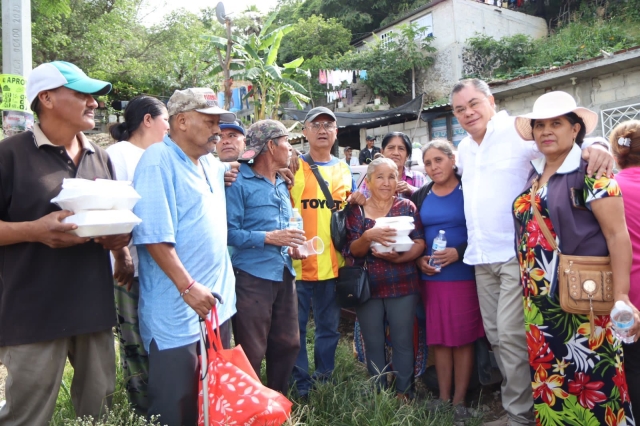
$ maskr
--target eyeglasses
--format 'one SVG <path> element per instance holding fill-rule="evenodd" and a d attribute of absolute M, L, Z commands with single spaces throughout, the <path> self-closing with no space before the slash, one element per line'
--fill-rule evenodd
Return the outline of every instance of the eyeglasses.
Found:
<path fill-rule="evenodd" d="M 482 102 L 488 99 L 487 97 L 480 99 L 474 99 L 469 103 L 467 107 L 457 107 L 453 110 L 455 115 L 460 115 L 464 114 L 467 110 L 468 109 L 474 110 L 474 111 L 480 108 L 482 104 Z"/>
<path fill-rule="evenodd" d="M 310 122 L 312 123 L 308 123 L 308 128 L 317 133 L 320 129 L 322 127 L 328 132 L 336 130 L 337 127 L 335 122 Z"/>

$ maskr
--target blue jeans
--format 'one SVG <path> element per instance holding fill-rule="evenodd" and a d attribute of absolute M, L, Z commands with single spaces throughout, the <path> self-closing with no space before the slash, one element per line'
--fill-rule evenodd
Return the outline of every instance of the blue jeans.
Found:
<path fill-rule="evenodd" d="M 340 310 L 335 299 L 335 279 L 319 281 L 296 281 L 298 304 L 298 320 L 300 331 L 300 349 L 292 375 L 300 396 L 307 395 L 314 380 L 322 381 L 329 378 L 335 367 L 335 354 L 339 339 L 338 327 L 340 318 Z M 309 366 L 306 342 L 307 326 L 311 304 L 313 307 L 315 326 L 314 359 L 315 369 L 313 376 L 309 376 Z"/>

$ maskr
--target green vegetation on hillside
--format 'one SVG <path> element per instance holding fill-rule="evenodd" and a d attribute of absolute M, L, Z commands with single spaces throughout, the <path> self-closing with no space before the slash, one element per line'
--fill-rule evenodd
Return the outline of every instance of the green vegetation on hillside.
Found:
<path fill-rule="evenodd" d="M 629 0 L 625 2 L 613 2 L 606 7 L 584 2 L 572 15 L 568 22 L 560 22 L 558 27 L 552 30 L 549 36 L 536 40 L 524 35 L 516 35 L 502 38 L 498 40 L 480 34 L 468 40 L 468 49 L 472 55 L 482 58 L 485 67 L 466 77 L 477 77 L 490 80 L 510 79 L 535 73 L 622 50 L 640 45 L 640 0 Z"/>

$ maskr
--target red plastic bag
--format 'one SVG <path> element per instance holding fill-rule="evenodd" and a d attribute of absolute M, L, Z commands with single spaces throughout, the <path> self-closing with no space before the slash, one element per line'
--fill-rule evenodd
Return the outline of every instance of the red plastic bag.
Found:
<path fill-rule="evenodd" d="M 198 426 L 254 425 L 259 426 L 266 425 L 273 426 L 283 424 L 289 418 L 292 404 L 285 396 L 263 385 L 255 373 L 240 345 L 228 350 L 223 349 L 218 329 L 219 322 L 215 306 L 204 324 L 205 332 L 210 344 L 205 350 L 201 351 L 202 379 L 199 385 L 199 411 Z M 215 321 L 216 330 L 212 329 Z"/>

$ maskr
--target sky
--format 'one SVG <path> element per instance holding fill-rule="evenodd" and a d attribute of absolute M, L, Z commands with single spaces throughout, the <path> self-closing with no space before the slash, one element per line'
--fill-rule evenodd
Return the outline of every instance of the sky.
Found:
<path fill-rule="evenodd" d="M 147 25 L 152 25 L 159 22 L 163 16 L 170 12 L 182 7 L 191 12 L 196 13 L 200 10 L 206 7 L 215 7 L 219 1 L 216 0 L 153 0 L 148 3 L 152 4 L 149 12 L 144 14 L 143 23 Z M 222 2 L 224 3 L 226 14 L 230 15 L 233 13 L 237 14 L 245 10 L 247 6 L 256 4 L 259 10 L 266 12 L 274 8 L 277 4 L 277 0 L 227 0 Z"/>

